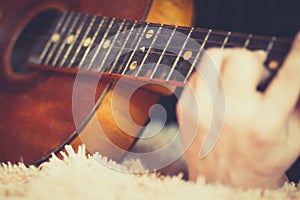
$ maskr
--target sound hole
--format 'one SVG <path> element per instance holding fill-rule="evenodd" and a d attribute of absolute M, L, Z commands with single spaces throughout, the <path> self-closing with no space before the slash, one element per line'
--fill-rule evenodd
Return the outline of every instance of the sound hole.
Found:
<path fill-rule="evenodd" d="M 60 11 L 56 10 L 48 10 L 40 13 L 31 20 L 27 26 L 23 29 L 16 42 L 13 49 L 11 57 L 11 66 L 14 73 L 19 74 L 24 74 L 28 73 L 32 70 L 24 65 L 28 58 L 30 54 L 34 49 L 34 46 L 40 41 L 42 41 L 42 37 L 47 37 L 49 30 L 59 15 Z"/>

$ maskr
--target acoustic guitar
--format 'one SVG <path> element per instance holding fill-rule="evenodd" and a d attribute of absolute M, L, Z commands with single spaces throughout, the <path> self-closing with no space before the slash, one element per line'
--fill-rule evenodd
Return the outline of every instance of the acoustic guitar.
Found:
<path fill-rule="evenodd" d="M 124 105 L 124 99 L 119 93 L 116 101 L 119 120 L 126 121 L 127 116 L 122 116 L 122 108 L 129 107 L 132 119 L 137 126 L 127 127 L 131 134 L 126 133 L 120 129 L 114 119 L 110 104 L 112 96 L 113 86 L 116 81 L 108 77 L 100 79 L 93 99 L 95 108 L 87 113 L 83 113 L 79 117 L 83 124 L 77 127 L 74 121 L 72 104 L 73 86 L 76 79 L 75 69 L 79 59 L 94 48 L 94 44 L 104 42 L 104 35 L 108 29 L 110 35 L 132 29 L 133 24 L 140 26 L 145 26 L 134 20 L 190 26 L 192 22 L 193 12 L 193 1 L 175 1 L 117 0 L 113 2 L 107 0 L 78 1 L 70 0 L 36 1 L 32 0 L 21 0 L 13 2 L 5 1 L 0 3 L 0 19 L 1 75 L 0 107 L 1 112 L 0 119 L 0 161 L 21 162 L 28 164 L 37 164 L 45 160 L 53 153 L 60 151 L 65 144 L 72 144 L 74 148 L 83 143 L 87 143 L 89 152 L 99 152 L 113 159 L 118 160 L 123 156 L 118 151 L 114 152 L 108 144 L 112 143 L 125 150 L 131 146 L 148 118 L 148 110 L 154 104 L 164 92 L 152 87 L 137 89 L 130 99 L 129 105 Z M 72 62 L 74 66 L 53 68 L 49 65 L 32 63 L 28 65 L 30 56 L 38 56 L 33 54 L 35 46 L 40 43 L 47 46 L 39 46 L 44 49 L 45 59 L 49 59 L 53 62 L 51 56 L 56 57 L 61 61 L 58 55 L 68 55 L 67 62 Z M 100 76 L 90 75 L 81 87 L 87 92 L 94 89 L 88 85 Z M 104 134 L 99 134 L 93 125 L 96 121 L 101 123 Z M 58 43 L 54 44 L 55 34 L 60 38 Z M 74 35 L 74 41 L 67 44 L 63 41 L 71 40 Z M 124 92 L 128 91 L 130 84 L 124 88 Z"/>
<path fill-rule="evenodd" d="M 38 1 L 30 0 L 17 0 L 0 2 L 0 46 L 1 50 L 0 81 L 0 161 L 21 162 L 28 164 L 37 164 L 49 158 L 50 154 L 60 151 L 65 144 L 70 144 L 75 148 L 84 143 L 90 153 L 98 152 L 115 160 L 121 159 L 125 152 L 132 146 L 149 117 L 148 111 L 159 99 L 162 95 L 170 95 L 179 87 L 183 87 L 195 68 L 204 50 L 210 47 L 242 47 L 250 49 L 264 49 L 268 55 L 266 66 L 273 77 L 278 69 L 290 47 L 291 41 L 283 39 L 204 29 L 191 27 L 193 18 L 193 0 L 169 0 L 91 0 L 87 1 L 63 0 Z M 189 40 L 196 41 L 197 45 L 193 45 Z"/>

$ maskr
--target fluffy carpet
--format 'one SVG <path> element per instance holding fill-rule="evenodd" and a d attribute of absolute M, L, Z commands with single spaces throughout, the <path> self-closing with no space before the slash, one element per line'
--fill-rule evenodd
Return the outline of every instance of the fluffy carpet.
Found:
<path fill-rule="evenodd" d="M 172 177 L 162 177 L 154 173 L 142 174 L 138 173 L 141 168 L 138 161 L 134 161 L 126 165 L 120 165 L 108 160 L 100 155 L 86 156 L 84 147 L 80 147 L 77 153 L 70 146 L 66 146 L 66 153 L 62 153 L 64 159 L 59 159 L 55 156 L 38 168 L 34 167 L 26 167 L 22 164 L 17 165 L 5 164 L 1 164 L 0 173 L 0 199 L 86 199 L 128 199 L 132 200 L 137 199 L 168 199 L 172 200 L 177 199 L 198 199 L 213 200 L 218 199 L 222 200 L 259 199 L 267 200 L 300 199 L 300 188 L 292 184 L 285 184 L 283 187 L 276 190 L 246 190 L 238 188 L 234 188 L 218 184 L 206 184 L 204 178 L 199 178 L 197 182 L 183 181 L 180 175 Z M 129 170 L 136 173 L 123 173 L 123 169 Z"/>

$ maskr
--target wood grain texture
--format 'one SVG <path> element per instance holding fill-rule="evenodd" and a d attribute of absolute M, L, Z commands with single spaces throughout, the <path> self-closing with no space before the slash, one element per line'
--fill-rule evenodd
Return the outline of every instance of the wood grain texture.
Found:
<path fill-rule="evenodd" d="M 161 23 L 165 24 L 181 26 L 191 26 L 193 21 L 194 11 L 194 9 L 193 4 L 194 0 L 153 0 L 152 4 L 147 17 L 146 21 L 157 23 Z"/>

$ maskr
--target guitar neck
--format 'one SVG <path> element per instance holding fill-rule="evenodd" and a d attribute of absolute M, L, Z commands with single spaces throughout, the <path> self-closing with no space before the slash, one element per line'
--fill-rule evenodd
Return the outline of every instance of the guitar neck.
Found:
<path fill-rule="evenodd" d="M 268 54 L 265 63 L 266 68 L 274 75 L 281 65 L 290 47 L 292 41 L 289 39 L 253 35 L 190 27 L 182 27 L 134 21 L 130 21 L 123 19 L 110 18 L 79 13 L 65 12 L 58 15 L 55 21 L 47 34 L 38 38 L 33 51 L 27 62 L 28 65 L 36 66 L 47 69 L 60 69 L 66 71 L 82 70 L 105 73 L 109 75 L 123 76 L 154 81 L 174 82 L 178 85 L 184 84 L 195 69 L 205 50 L 212 47 L 222 48 L 235 47 L 246 48 L 250 50 L 263 50 Z"/>

